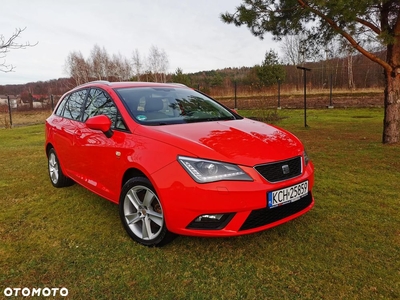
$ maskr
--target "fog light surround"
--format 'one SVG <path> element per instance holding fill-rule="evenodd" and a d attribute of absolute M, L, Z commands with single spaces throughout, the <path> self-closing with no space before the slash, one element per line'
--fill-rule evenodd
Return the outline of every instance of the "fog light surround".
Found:
<path fill-rule="evenodd" d="M 224 214 L 204 214 L 197 217 L 186 227 L 189 229 L 222 229 L 228 224 L 235 214 L 233 213 L 226 213 Z"/>
<path fill-rule="evenodd" d="M 195 222 L 213 222 L 220 221 L 224 214 L 205 214 L 200 216 L 195 219 Z"/>

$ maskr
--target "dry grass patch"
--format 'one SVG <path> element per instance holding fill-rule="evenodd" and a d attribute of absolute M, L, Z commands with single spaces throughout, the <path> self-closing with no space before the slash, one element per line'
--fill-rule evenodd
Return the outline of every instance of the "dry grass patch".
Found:
<path fill-rule="evenodd" d="M 44 124 L 46 118 L 51 115 L 52 111 L 47 109 L 45 110 L 38 110 L 16 111 L 12 111 L 11 118 L 10 121 L 10 116 L 8 110 L 2 110 L 0 113 L 0 128 L 11 128 L 11 121 L 12 123 L 12 127 L 24 126 L 29 125 L 40 124 Z"/>

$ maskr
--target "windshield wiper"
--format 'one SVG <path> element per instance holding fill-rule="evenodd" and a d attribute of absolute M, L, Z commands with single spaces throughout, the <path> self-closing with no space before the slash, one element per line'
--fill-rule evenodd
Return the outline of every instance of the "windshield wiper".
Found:
<path fill-rule="evenodd" d="M 185 118 L 185 122 L 188 123 L 204 122 L 217 121 L 233 120 L 236 118 L 232 117 L 209 117 L 207 118 Z"/>

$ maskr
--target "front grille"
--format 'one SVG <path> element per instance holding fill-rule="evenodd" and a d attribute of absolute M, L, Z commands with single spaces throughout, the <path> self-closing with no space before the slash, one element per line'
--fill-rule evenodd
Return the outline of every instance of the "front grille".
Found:
<path fill-rule="evenodd" d="M 284 205 L 273 208 L 272 209 L 266 208 L 255 210 L 252 211 L 244 223 L 241 227 L 239 231 L 251 229 L 263 226 L 280 220 L 290 216 L 301 211 L 307 207 L 312 203 L 312 195 L 309 191 L 308 195 L 294 202 Z"/>
<path fill-rule="evenodd" d="M 301 156 L 288 160 L 278 162 L 269 164 L 255 166 L 256 171 L 260 173 L 267 181 L 271 182 L 275 182 L 287 180 L 295 177 L 301 175 L 302 171 Z"/>

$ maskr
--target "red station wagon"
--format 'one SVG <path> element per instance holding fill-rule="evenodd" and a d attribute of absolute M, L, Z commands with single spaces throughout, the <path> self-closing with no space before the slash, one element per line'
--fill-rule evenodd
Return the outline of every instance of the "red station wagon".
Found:
<path fill-rule="evenodd" d="M 170 241 L 177 235 L 212 237 L 235 236 L 257 232 L 282 224 L 309 211 L 314 204 L 312 189 L 314 182 L 314 168 L 298 138 L 285 130 L 263 123 L 245 118 L 202 93 L 179 84 L 132 82 L 114 82 L 96 81 L 79 86 L 63 95 L 53 113 L 46 121 L 46 139 L 45 148 L 48 159 L 48 169 L 51 182 L 54 187 L 66 187 L 75 182 L 95 193 L 119 205 L 120 218 L 125 229 L 132 239 L 145 246 L 162 246 Z"/>

